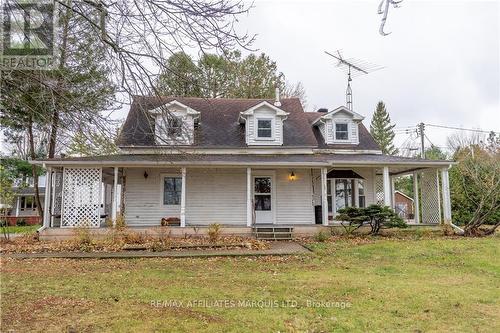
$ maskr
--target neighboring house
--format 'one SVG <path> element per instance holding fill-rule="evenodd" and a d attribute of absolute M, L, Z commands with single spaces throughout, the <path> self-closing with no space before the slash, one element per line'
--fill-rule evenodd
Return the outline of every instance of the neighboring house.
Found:
<path fill-rule="evenodd" d="M 32 178 L 28 178 L 25 182 L 21 180 L 16 180 L 14 184 L 13 190 L 15 197 L 14 201 L 7 213 L 7 221 L 9 225 L 15 225 L 21 223 L 28 225 L 32 225 L 41 224 L 42 220 L 41 216 L 39 214 L 35 197 L 35 189 Z M 44 205 L 45 189 L 45 176 L 40 176 L 38 181 L 39 185 L 40 201 L 42 205 Z"/>
<path fill-rule="evenodd" d="M 106 218 L 115 219 L 119 210 L 130 227 L 148 227 L 159 226 L 163 218 L 179 222 L 176 232 L 191 233 L 194 226 L 202 228 L 216 222 L 225 227 L 227 232 L 249 233 L 254 225 L 291 226 L 305 230 L 317 230 L 316 226 L 333 224 L 338 210 L 347 206 L 386 205 L 393 207 L 393 177 L 408 174 L 417 174 L 415 188 L 421 192 L 421 212 L 416 214 L 415 223 L 441 223 L 441 201 L 445 220 L 451 220 L 447 169 L 452 162 L 416 159 L 384 155 L 362 122 L 365 117 L 342 106 L 332 110 L 321 109 L 317 112 L 304 112 L 298 97 L 279 100 L 247 99 L 164 98 L 136 96 L 117 141 L 122 153 L 117 155 L 50 159 L 33 162 L 47 167 L 50 186 L 46 190 L 45 211 L 49 210 L 44 222 L 46 234 L 55 229 L 87 226 L 100 228 Z M 443 188 L 439 188 L 439 176 L 443 179 Z M 105 209 L 99 209 L 103 201 Z"/>
<path fill-rule="evenodd" d="M 405 194 L 400 191 L 396 190 L 394 193 L 395 208 L 395 212 L 401 217 L 408 220 L 413 220 L 414 218 L 414 199 Z"/>

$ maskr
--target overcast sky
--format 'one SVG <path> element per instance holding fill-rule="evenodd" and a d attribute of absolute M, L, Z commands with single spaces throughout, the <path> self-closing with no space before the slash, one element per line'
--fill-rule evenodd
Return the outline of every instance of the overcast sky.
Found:
<path fill-rule="evenodd" d="M 500 8 L 499 1 L 404 0 L 399 8 L 390 8 L 386 28 L 390 35 L 383 37 L 378 33 L 381 17 L 377 12 L 379 0 L 356 1 L 352 0 L 257 1 L 248 14 L 240 18 L 238 30 L 258 35 L 253 47 L 267 54 L 278 63 L 279 70 L 292 82 L 301 81 L 306 89 L 308 100 L 308 112 L 324 106 L 331 109 L 345 104 L 346 75 L 336 67 L 335 60 L 324 54 L 325 50 L 332 52 L 341 48 L 345 57 L 362 59 L 385 67 L 381 70 L 353 79 L 353 109 L 366 117 L 364 123 L 368 127 L 377 102 L 383 100 L 397 129 L 412 126 L 420 122 L 432 124 L 500 131 Z M 453 131 L 427 127 L 426 132 L 428 137 L 436 146 L 444 146 L 447 138 Z M 398 131 L 395 144 L 399 147 L 410 135 Z M 125 119 L 128 107 L 120 111 L 114 116 Z M 416 147 L 419 143 L 414 139 L 413 143 Z"/>
<path fill-rule="evenodd" d="M 325 49 L 331 52 L 341 48 L 345 56 L 366 60 L 385 67 L 385 69 L 353 79 L 353 110 L 366 116 L 364 123 L 368 126 L 374 109 L 379 99 L 384 101 L 392 119 L 400 127 L 412 126 L 420 122 L 442 125 L 500 131 L 500 60 L 499 49 L 500 39 L 499 24 L 500 10 L 498 1 L 428 1 L 404 0 L 399 9 L 390 8 L 386 28 L 390 35 L 383 37 L 378 33 L 381 16 L 376 14 L 379 1 L 358 1 L 348 0 L 310 1 L 256 1 L 248 16 L 240 21 L 240 30 L 258 34 L 254 47 L 271 56 L 290 81 L 302 81 L 307 91 L 309 110 L 321 107 L 334 108 L 345 103 L 346 76 L 335 65 L 335 61 L 324 54 Z M 430 140 L 439 146 L 445 144 L 449 131 L 429 128 L 427 132 Z M 398 135 L 399 145 L 408 135 Z"/>

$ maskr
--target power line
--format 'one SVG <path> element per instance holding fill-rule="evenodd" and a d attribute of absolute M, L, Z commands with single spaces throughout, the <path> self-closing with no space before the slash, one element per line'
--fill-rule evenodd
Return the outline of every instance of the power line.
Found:
<path fill-rule="evenodd" d="M 427 126 L 441 128 L 451 129 L 456 130 L 460 130 L 476 132 L 485 133 L 489 133 L 493 132 L 496 133 L 500 133 L 500 132 L 493 131 L 489 131 L 477 129 L 462 128 L 458 127 L 448 126 L 440 125 L 428 124 L 424 124 Z"/>

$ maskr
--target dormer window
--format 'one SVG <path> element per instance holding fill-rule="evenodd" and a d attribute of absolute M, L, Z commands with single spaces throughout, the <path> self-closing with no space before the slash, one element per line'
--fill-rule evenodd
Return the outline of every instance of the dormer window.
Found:
<path fill-rule="evenodd" d="M 336 123 L 335 126 L 335 140 L 349 140 L 349 134 L 348 127 L 348 123 Z"/>
<path fill-rule="evenodd" d="M 151 112 L 155 122 L 155 141 L 157 145 L 192 145 L 194 142 L 194 135 L 195 123 L 199 121 L 200 113 L 197 111 L 175 100 L 149 111 Z"/>
<path fill-rule="evenodd" d="M 245 124 L 245 141 L 248 146 L 278 146 L 283 144 L 283 123 L 289 114 L 275 105 L 271 104 L 266 101 L 264 101 L 244 111 L 240 112 L 240 122 Z"/>
<path fill-rule="evenodd" d="M 272 138 L 272 120 L 270 119 L 258 119 L 257 122 L 257 130 L 258 138 L 266 138 L 264 139 Z"/>
<path fill-rule="evenodd" d="M 363 116 L 343 106 L 328 112 L 322 112 L 322 115 L 313 122 L 313 126 L 317 126 L 326 144 L 343 144 L 341 145 L 350 144 L 355 145 L 359 144 L 359 125 L 364 118 Z"/>

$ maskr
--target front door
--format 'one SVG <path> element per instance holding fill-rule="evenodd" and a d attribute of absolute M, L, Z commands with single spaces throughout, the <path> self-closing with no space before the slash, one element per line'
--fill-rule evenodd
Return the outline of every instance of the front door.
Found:
<path fill-rule="evenodd" d="M 254 199 L 255 221 L 256 224 L 270 224 L 274 223 L 273 202 L 273 190 L 272 192 L 273 181 L 272 177 L 268 176 L 255 176 L 254 179 Z"/>

